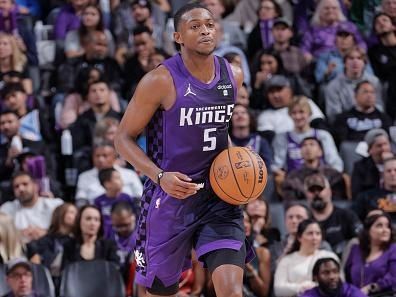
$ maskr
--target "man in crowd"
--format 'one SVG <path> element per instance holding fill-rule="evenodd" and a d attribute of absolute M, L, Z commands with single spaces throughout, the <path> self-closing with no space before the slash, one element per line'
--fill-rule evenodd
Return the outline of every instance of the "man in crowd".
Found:
<path fill-rule="evenodd" d="M 352 197 L 355 198 L 360 193 L 370 189 L 380 187 L 384 165 L 384 160 L 393 156 L 391 150 L 391 146 L 388 134 L 384 129 L 372 129 L 365 134 L 364 141 L 367 143 L 369 156 L 357 161 L 354 165 L 352 176 Z"/>
<path fill-rule="evenodd" d="M 30 262 L 23 258 L 16 258 L 9 261 L 6 266 L 6 273 L 7 277 L 6 280 L 9 287 L 11 289 L 9 293 L 3 296 L 4 297 L 44 297 L 44 296 L 33 291 L 33 274 L 32 267 Z"/>
<path fill-rule="evenodd" d="M 332 199 L 332 193 L 328 179 L 323 174 L 315 173 L 305 178 L 304 183 L 306 198 L 312 212 L 314 218 L 320 225 L 325 235 L 324 238 L 329 243 L 336 254 L 341 255 L 343 251 L 344 247 L 351 238 L 356 237 L 361 228 L 361 223 L 356 215 L 351 210 L 340 208 L 334 205 Z"/>
<path fill-rule="evenodd" d="M 31 175 L 25 172 L 19 172 L 12 178 L 12 184 L 14 192 L 15 200 L 4 203 L 0 208 L 0 211 L 14 218 L 14 222 L 17 229 L 20 230 L 26 242 L 30 242 L 32 240 L 36 240 L 46 234 L 51 222 L 52 214 L 55 208 L 64 202 L 59 198 L 44 198 L 39 196 L 38 186 Z"/>
<path fill-rule="evenodd" d="M 300 297 L 332 297 L 336 296 L 351 297 L 365 297 L 366 295 L 359 290 L 360 289 L 341 280 L 340 265 L 335 259 L 331 258 L 323 258 L 316 261 L 313 267 L 312 273 L 313 281 L 318 283 L 318 286 L 304 292 Z"/>

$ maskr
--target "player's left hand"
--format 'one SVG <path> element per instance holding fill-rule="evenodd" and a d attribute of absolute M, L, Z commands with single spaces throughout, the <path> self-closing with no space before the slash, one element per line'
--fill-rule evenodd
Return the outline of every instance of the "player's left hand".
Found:
<path fill-rule="evenodd" d="M 185 199 L 190 196 L 196 194 L 199 189 L 198 184 L 191 182 L 191 178 L 186 175 L 179 172 L 164 172 L 164 174 L 160 181 L 160 185 L 163 190 L 168 194 L 173 197 L 179 199 Z"/>

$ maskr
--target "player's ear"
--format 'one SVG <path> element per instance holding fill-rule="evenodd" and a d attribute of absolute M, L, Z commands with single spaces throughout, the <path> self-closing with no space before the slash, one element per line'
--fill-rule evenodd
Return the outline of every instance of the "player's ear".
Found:
<path fill-rule="evenodd" d="M 181 34 L 178 32 L 174 32 L 173 35 L 174 40 L 177 44 L 182 45 L 183 45 Z"/>

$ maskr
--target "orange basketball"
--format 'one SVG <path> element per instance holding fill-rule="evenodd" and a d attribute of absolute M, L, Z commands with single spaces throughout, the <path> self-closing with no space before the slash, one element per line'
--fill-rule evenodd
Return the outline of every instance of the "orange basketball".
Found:
<path fill-rule="evenodd" d="M 263 159 L 255 152 L 249 148 L 241 147 L 231 147 L 221 152 L 213 161 L 210 170 L 210 183 L 215 193 L 223 200 L 228 203 L 236 205 L 246 204 L 250 201 L 258 198 L 263 192 L 267 182 L 267 170 Z"/>

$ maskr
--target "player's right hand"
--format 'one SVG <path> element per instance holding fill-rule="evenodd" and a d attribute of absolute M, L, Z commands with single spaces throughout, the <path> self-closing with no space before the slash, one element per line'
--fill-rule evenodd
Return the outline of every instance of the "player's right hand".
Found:
<path fill-rule="evenodd" d="M 198 184 L 190 182 L 192 179 L 186 175 L 179 172 L 164 172 L 163 176 L 160 181 L 160 185 L 163 191 L 164 191 L 171 196 L 178 199 L 184 199 L 192 195 L 196 194 L 199 188 Z"/>

